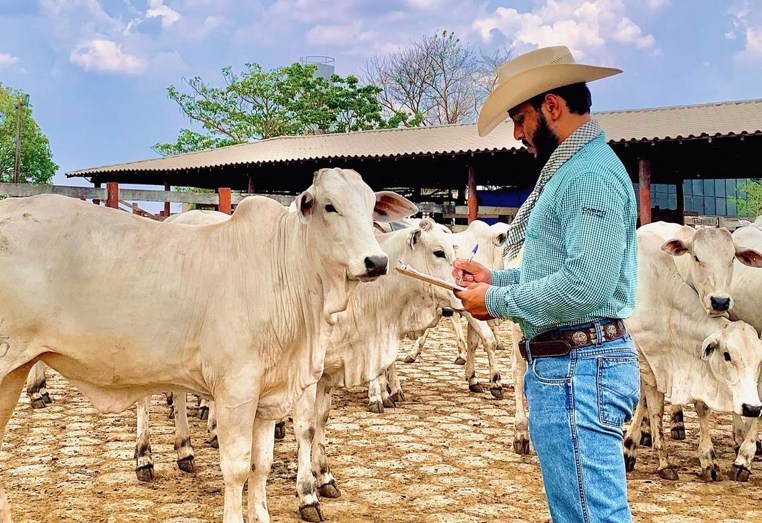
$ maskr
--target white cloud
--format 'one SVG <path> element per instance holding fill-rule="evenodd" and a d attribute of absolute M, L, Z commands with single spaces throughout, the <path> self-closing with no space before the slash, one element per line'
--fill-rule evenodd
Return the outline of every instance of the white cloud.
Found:
<path fill-rule="evenodd" d="M 149 0 L 149 8 L 146 12 L 146 18 L 154 18 L 156 17 L 161 18 L 162 27 L 167 28 L 171 26 L 179 20 L 180 20 L 181 16 L 178 12 L 163 4 L 163 0 Z"/>
<path fill-rule="evenodd" d="M 545 0 L 530 12 L 521 12 L 513 8 L 499 7 L 492 12 L 475 18 L 472 27 L 485 42 L 490 42 L 496 33 L 501 33 L 520 47 L 534 46 L 567 45 L 578 59 L 603 52 L 609 42 L 613 42 L 636 47 L 640 49 L 651 49 L 653 54 L 659 54 L 654 37 L 649 34 L 644 34 L 642 29 L 626 15 L 626 7 L 623 0 L 567 0 Z M 658 0 L 649 4 L 658 4 Z"/>
<path fill-rule="evenodd" d="M 0 53 L 0 69 L 9 68 L 14 65 L 20 62 L 20 59 L 17 57 L 7 53 Z"/>
<path fill-rule="evenodd" d="M 106 73 L 135 75 L 144 71 L 146 67 L 146 62 L 138 57 L 123 53 L 120 47 L 113 41 L 102 39 L 94 39 L 80 44 L 70 55 L 70 62 L 87 70 Z"/>
<path fill-rule="evenodd" d="M 730 15 L 733 17 L 732 21 L 733 29 L 725 33 L 725 38 L 731 40 L 742 39 L 744 45 L 744 49 L 735 55 L 736 60 L 744 60 L 759 61 L 762 57 L 762 10 L 755 3 L 753 9 L 748 1 L 744 1 L 733 6 L 729 11 Z"/>
<path fill-rule="evenodd" d="M 368 40 L 368 32 L 363 32 L 362 25 L 358 20 L 350 24 L 326 25 L 317 25 L 311 28 L 306 34 L 306 41 L 308 44 L 321 45 L 352 45 L 364 40 Z"/>
<path fill-rule="evenodd" d="M 758 28 L 753 27 L 749 27 L 746 31 L 746 51 L 751 54 L 762 57 L 762 27 Z"/>
<path fill-rule="evenodd" d="M 656 10 L 660 9 L 664 7 L 670 3 L 670 0 L 647 0 L 646 3 L 648 7 L 654 10 Z"/>

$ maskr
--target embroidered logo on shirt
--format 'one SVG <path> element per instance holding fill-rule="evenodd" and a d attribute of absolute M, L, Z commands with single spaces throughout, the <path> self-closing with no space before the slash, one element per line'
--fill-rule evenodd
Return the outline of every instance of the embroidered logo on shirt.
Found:
<path fill-rule="evenodd" d="M 583 207 L 582 212 L 583 216 L 587 215 L 592 216 L 594 216 L 600 218 L 604 218 L 606 215 L 606 211 L 589 207 Z"/>

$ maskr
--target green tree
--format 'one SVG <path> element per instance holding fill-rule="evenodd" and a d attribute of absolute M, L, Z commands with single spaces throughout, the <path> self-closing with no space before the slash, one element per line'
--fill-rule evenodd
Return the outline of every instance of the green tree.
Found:
<path fill-rule="evenodd" d="M 43 134 L 32 116 L 32 106 L 22 105 L 21 121 L 20 160 L 19 182 L 28 183 L 49 183 L 59 167 L 52 160 L 52 155 L 47 137 Z M 24 96 L 22 92 L 0 84 L 0 182 L 13 182 L 16 150 L 17 118 L 18 114 L 17 109 L 19 102 Z"/>
<path fill-rule="evenodd" d="M 156 144 L 153 149 L 163 155 L 182 153 L 286 135 L 344 132 L 399 126 L 406 118 L 401 114 L 394 114 L 386 119 L 382 117 L 382 108 L 376 97 L 381 89 L 373 85 L 361 85 L 356 77 L 333 75 L 329 81 L 315 74 L 316 65 L 296 63 L 265 72 L 259 64 L 249 63 L 241 73 L 234 72 L 230 66 L 221 70 L 225 86 L 217 87 L 207 84 L 200 76 L 185 80 L 190 92 L 184 92 L 173 86 L 168 87 L 169 98 L 178 104 L 182 112 L 201 127 L 202 133 L 183 128 L 175 144 Z"/>
<path fill-rule="evenodd" d="M 754 217 L 762 215 L 762 182 L 758 179 L 752 179 L 742 185 L 741 190 L 745 196 L 734 199 L 737 206 L 739 216 L 748 217 Z"/>

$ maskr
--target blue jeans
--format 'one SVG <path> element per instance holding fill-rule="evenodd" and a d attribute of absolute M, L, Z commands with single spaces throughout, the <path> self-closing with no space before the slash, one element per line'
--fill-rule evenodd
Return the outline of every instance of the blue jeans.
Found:
<path fill-rule="evenodd" d="M 528 366 L 524 381 L 529 414 L 529 433 L 540 462 L 544 485 L 553 523 L 624 523 L 633 521 L 627 499 L 626 476 L 622 445 L 623 423 L 631 418 L 640 396 L 638 356 L 629 334 L 620 339 L 574 350 L 566 356 L 534 359 L 527 353 Z"/>

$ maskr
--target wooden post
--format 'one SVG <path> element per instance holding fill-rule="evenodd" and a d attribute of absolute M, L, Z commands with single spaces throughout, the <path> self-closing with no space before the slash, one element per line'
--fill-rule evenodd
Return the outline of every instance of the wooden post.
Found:
<path fill-rule="evenodd" d="M 249 176 L 248 178 L 247 191 L 248 194 L 255 194 L 256 190 L 255 191 L 255 186 L 253 176 Z"/>
<path fill-rule="evenodd" d="M 163 213 L 165 217 L 169 217 L 170 215 L 170 202 L 165 200 L 164 204 L 164 208 Z M 164 190 L 166 191 L 170 191 L 171 189 L 171 185 L 165 180 L 164 186 Z"/>
<path fill-rule="evenodd" d="M 478 218 L 478 203 L 476 193 L 476 174 L 474 166 L 469 166 L 468 171 L 468 183 L 467 187 L 468 197 L 467 201 L 468 209 L 468 222 L 469 224 Z"/>
<path fill-rule="evenodd" d="M 107 182 L 106 186 L 107 192 L 107 199 L 106 206 L 116 209 L 118 208 L 119 194 L 118 182 Z"/>
<path fill-rule="evenodd" d="M 639 158 L 638 169 L 639 167 L 639 193 L 640 207 L 639 211 L 640 217 L 640 226 L 641 226 L 651 223 L 651 209 L 652 205 L 651 194 L 651 163 L 649 159 L 645 158 Z"/>
<path fill-rule="evenodd" d="M 684 201 L 683 180 L 679 180 L 676 185 L 676 201 L 677 211 L 679 218 L 679 223 L 684 226 Z"/>
<path fill-rule="evenodd" d="M 96 181 L 95 183 L 94 181 L 94 188 L 101 188 L 101 183 L 100 181 Z M 98 199 L 94 199 L 93 198 L 92 203 L 96 205 L 100 205 L 101 201 Z"/>
<path fill-rule="evenodd" d="M 217 189 L 219 200 L 218 211 L 228 214 L 232 214 L 231 199 L 231 189 L 226 187 L 222 187 Z"/>

